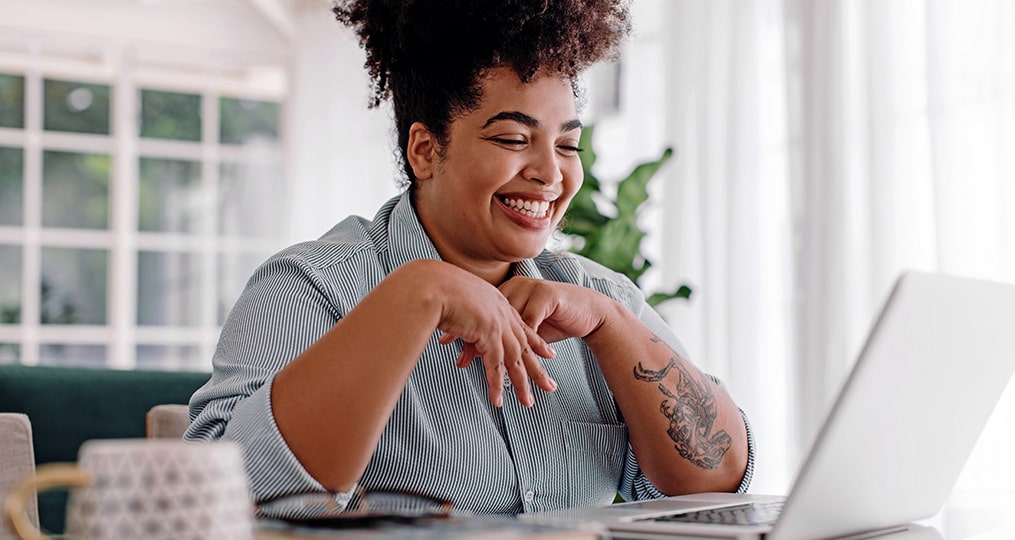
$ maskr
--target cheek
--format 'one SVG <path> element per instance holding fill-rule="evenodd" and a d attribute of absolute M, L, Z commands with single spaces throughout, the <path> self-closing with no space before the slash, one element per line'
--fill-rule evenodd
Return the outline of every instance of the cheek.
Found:
<path fill-rule="evenodd" d="M 569 200 L 580 188 L 583 182 L 584 172 L 579 162 L 575 165 L 571 166 L 563 171 L 563 180 L 564 196 Z"/>
<path fill-rule="evenodd" d="M 563 217 L 570 205 L 570 203 L 581 186 L 583 177 L 579 166 L 578 172 L 575 174 L 565 175 L 563 183 L 563 192 L 557 202 L 556 218 L 558 223 Z"/>
<path fill-rule="evenodd" d="M 457 188 L 469 194 L 470 197 L 480 197 L 496 191 L 513 177 L 509 164 L 493 159 L 476 159 L 462 164 L 457 168 L 455 176 L 458 182 Z"/>

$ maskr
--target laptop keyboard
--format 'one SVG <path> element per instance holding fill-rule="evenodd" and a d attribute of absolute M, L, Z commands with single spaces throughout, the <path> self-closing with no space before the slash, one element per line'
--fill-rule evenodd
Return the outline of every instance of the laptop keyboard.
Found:
<path fill-rule="evenodd" d="M 644 521 L 739 525 L 761 525 L 772 524 L 776 521 L 783 505 L 783 501 L 774 501 L 770 502 L 750 503 L 745 504 L 698 511 L 647 518 Z"/>

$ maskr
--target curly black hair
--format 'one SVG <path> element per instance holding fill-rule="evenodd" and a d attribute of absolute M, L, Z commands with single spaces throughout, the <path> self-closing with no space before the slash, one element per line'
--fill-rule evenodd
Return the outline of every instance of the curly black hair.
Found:
<path fill-rule="evenodd" d="M 371 108 L 390 98 L 393 103 L 400 156 L 409 190 L 416 182 L 405 155 L 411 124 L 420 121 L 433 133 L 441 148 L 445 149 L 449 125 L 454 118 L 475 108 L 481 99 L 480 80 L 488 69 L 498 66 L 510 66 L 525 83 L 541 70 L 575 81 L 578 74 L 597 61 L 616 59 L 620 43 L 631 30 L 626 0 L 336 0 L 333 10 L 339 22 L 354 28 L 367 55 L 365 64 L 372 82 Z"/>

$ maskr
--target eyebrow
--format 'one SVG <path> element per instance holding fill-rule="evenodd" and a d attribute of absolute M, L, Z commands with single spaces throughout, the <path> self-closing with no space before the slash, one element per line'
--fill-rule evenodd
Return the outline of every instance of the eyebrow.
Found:
<path fill-rule="evenodd" d="M 530 115 L 517 111 L 503 111 L 487 119 L 482 127 L 485 128 L 499 121 L 514 121 L 535 129 L 539 128 L 541 125 L 540 121 Z M 561 124 L 561 132 L 567 132 L 582 127 L 582 122 L 578 119 L 572 119 Z"/>

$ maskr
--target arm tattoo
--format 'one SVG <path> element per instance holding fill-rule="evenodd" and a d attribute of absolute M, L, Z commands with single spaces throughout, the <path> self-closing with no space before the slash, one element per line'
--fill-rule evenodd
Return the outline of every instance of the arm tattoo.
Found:
<path fill-rule="evenodd" d="M 732 440 L 728 433 L 723 430 L 712 432 L 718 409 L 714 394 L 708 387 L 695 380 L 687 369 L 679 364 L 676 357 L 672 357 L 663 369 L 656 371 L 644 368 L 640 361 L 633 371 L 635 379 L 647 382 L 659 382 L 658 388 L 665 397 L 660 406 L 661 413 L 670 420 L 670 425 L 667 432 L 679 454 L 697 466 L 704 469 L 713 469 L 719 466 L 724 456 L 731 446 Z M 655 338 L 651 341 L 655 342 L 659 339 Z"/>

